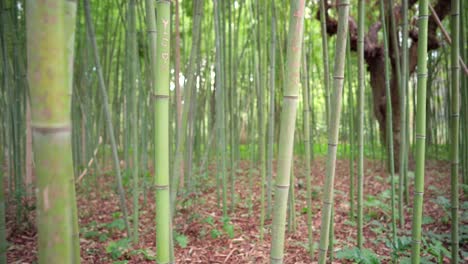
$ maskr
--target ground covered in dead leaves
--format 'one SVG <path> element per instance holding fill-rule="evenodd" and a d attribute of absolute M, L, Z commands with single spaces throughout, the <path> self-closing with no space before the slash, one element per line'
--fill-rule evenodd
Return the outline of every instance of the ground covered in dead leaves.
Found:
<path fill-rule="evenodd" d="M 228 219 L 222 218 L 222 210 L 218 205 L 214 167 L 210 167 L 210 172 L 197 177 L 196 191 L 179 200 L 178 211 L 175 220 L 175 252 L 177 263 L 268 263 L 269 259 L 271 218 L 265 221 L 265 238 L 261 242 L 259 237 L 260 215 L 260 178 L 257 168 L 249 173 L 250 163 L 242 161 L 236 171 L 234 210 L 230 210 Z M 140 202 L 139 244 L 134 244 L 125 239 L 125 229 L 120 216 L 113 175 L 104 174 L 94 181 L 93 176 L 88 175 L 85 181 L 79 183 L 77 189 L 82 263 L 154 263 L 155 249 L 155 208 L 154 197 L 151 191 L 141 195 Z M 388 242 L 391 237 L 390 180 L 381 161 L 365 161 L 365 247 L 373 251 L 383 263 L 388 263 L 392 252 Z M 426 181 L 424 209 L 423 231 L 428 240 L 439 237 L 444 248 L 449 248 L 447 242 L 450 232 L 450 222 L 445 205 L 450 196 L 449 166 L 447 162 L 428 161 L 426 165 Z M 354 247 L 356 239 L 356 224 L 350 217 L 349 189 L 350 183 L 349 162 L 345 160 L 337 160 L 335 206 L 335 255 L 344 249 Z M 313 263 L 307 250 L 307 235 L 304 172 L 301 161 L 295 160 L 296 231 L 286 233 L 285 252 L 285 263 Z M 13 206 L 9 206 L 7 216 L 8 263 L 35 263 L 37 259 L 37 234 L 34 223 L 34 209 L 28 213 L 28 224 L 17 225 L 15 219 L 15 211 Z M 319 239 L 321 201 L 325 170 L 325 159 L 319 158 L 312 164 L 313 208 L 313 237 L 317 244 Z M 412 178 L 410 177 L 410 197 L 409 205 L 405 207 L 405 224 L 399 231 L 399 237 L 403 237 L 402 242 L 411 236 Z M 127 188 L 128 207 L 131 214 L 131 190 Z M 334 257 L 334 263 L 347 263 L 350 261 Z M 428 260 L 434 259 L 429 250 L 425 250 Z M 467 224 L 462 217 L 461 230 L 466 229 Z M 468 245 L 462 243 L 461 249 L 468 252 Z M 462 192 L 460 200 L 461 206 L 466 199 Z M 409 250 L 398 252 L 403 257 L 408 254 Z M 228 192 L 228 206 L 232 207 L 230 197 Z M 442 257 L 444 262 L 448 262 L 448 257 Z"/>

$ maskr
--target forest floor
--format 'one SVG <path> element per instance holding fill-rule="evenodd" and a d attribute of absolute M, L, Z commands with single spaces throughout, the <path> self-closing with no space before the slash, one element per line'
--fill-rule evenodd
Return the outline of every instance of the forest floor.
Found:
<path fill-rule="evenodd" d="M 222 218 L 222 209 L 218 205 L 214 167 L 210 167 L 209 177 L 200 175 L 194 188 L 201 190 L 187 197 L 178 203 L 178 212 L 175 219 L 175 252 L 177 263 L 269 263 L 270 237 L 271 218 L 265 221 L 265 237 L 262 243 L 259 238 L 260 214 L 260 179 L 258 170 L 254 170 L 252 175 L 253 189 L 249 192 L 249 162 L 242 161 L 236 171 L 235 193 L 236 199 L 233 212 L 229 211 L 229 219 Z M 153 193 L 148 192 L 145 205 L 142 193 L 140 201 L 139 244 L 132 244 L 125 238 L 125 228 L 119 212 L 118 196 L 115 192 L 113 175 L 104 174 L 96 182 L 91 175 L 77 185 L 81 251 L 82 263 L 154 263 L 155 249 L 155 206 Z M 389 263 L 392 252 L 399 255 L 401 260 L 410 255 L 412 184 L 413 179 L 410 173 L 410 204 L 405 206 L 405 224 L 398 232 L 399 242 L 396 251 L 390 248 L 391 227 L 390 180 L 381 161 L 366 160 L 365 165 L 364 225 L 365 247 L 375 253 L 382 263 Z M 450 223 L 448 201 L 450 192 L 449 163 L 440 161 L 427 161 L 424 202 L 423 234 L 425 239 L 422 252 L 426 260 L 435 264 L 435 255 L 441 255 L 444 263 L 448 263 L 448 253 L 450 234 Z M 351 249 L 356 243 L 356 223 L 350 219 L 349 187 L 350 183 L 349 162 L 343 159 L 337 161 L 335 205 L 335 242 L 334 247 L 335 257 L 333 263 L 351 263 L 345 256 L 357 253 Z M 295 160 L 296 228 L 295 232 L 287 232 L 285 244 L 285 263 L 314 263 L 310 258 L 307 248 L 308 235 L 306 221 L 305 187 L 302 162 Z M 8 263 L 35 263 L 37 259 L 37 234 L 35 226 L 35 211 L 31 209 L 28 215 L 28 224 L 19 226 L 15 224 L 15 207 L 9 206 L 7 214 Z M 319 238 L 321 201 L 325 170 L 325 158 L 318 158 L 312 163 L 313 235 L 316 249 Z M 468 213 L 467 209 L 462 213 L 461 224 L 462 251 L 468 251 L 467 238 L 468 220 L 464 216 Z M 460 204 L 462 208 L 467 207 L 466 195 L 461 193 Z M 128 206 L 131 210 L 131 191 L 127 192 Z M 230 206 L 230 195 L 228 191 L 228 206 Z M 464 260 L 468 261 L 468 257 L 463 252 Z"/>

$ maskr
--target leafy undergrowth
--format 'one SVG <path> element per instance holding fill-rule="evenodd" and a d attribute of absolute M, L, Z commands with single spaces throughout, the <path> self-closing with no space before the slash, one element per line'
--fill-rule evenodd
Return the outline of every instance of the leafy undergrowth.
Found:
<path fill-rule="evenodd" d="M 265 237 L 262 243 L 259 237 L 260 215 L 260 177 L 257 169 L 250 170 L 250 162 L 242 161 L 236 171 L 235 202 L 232 203 L 228 192 L 229 217 L 223 218 L 216 187 L 214 167 L 209 166 L 209 172 L 196 175 L 195 191 L 180 199 L 174 225 L 175 254 L 178 263 L 269 263 L 271 218 L 265 221 Z M 390 181 L 380 161 L 365 161 L 365 209 L 364 220 L 365 250 L 355 249 L 356 233 L 355 219 L 350 219 L 349 188 L 349 161 L 337 160 L 335 205 L 335 226 L 334 263 L 389 263 L 393 257 L 401 263 L 408 263 L 411 241 L 412 174 L 410 174 L 410 190 L 409 205 L 405 207 L 405 225 L 399 229 L 397 244 L 390 243 L 391 231 Z M 135 244 L 125 236 L 125 225 L 118 207 L 118 197 L 115 192 L 113 175 L 101 175 L 96 182 L 88 175 L 88 179 L 77 186 L 80 229 L 80 239 L 82 263 L 154 263 L 156 250 L 154 214 L 155 208 L 154 197 L 151 191 L 140 197 L 139 243 Z M 426 182 L 423 225 L 423 262 L 428 263 L 448 263 L 450 239 L 449 168 L 448 163 L 429 161 L 426 165 Z M 296 212 L 297 228 L 295 232 L 287 233 L 285 245 L 285 263 L 314 263 L 317 259 L 311 260 L 307 248 L 307 238 L 305 188 L 302 163 L 296 159 L 295 164 Z M 37 260 L 36 233 L 34 224 L 18 226 L 14 224 L 14 208 L 10 206 L 7 213 L 8 253 L 8 263 L 33 263 Z M 318 243 L 319 238 L 321 199 L 325 170 L 325 159 L 319 158 L 312 165 L 313 231 L 314 240 Z M 461 210 L 460 238 L 463 257 L 467 261 L 468 242 L 468 204 L 462 191 L 460 200 Z M 131 183 L 127 183 L 127 205 L 131 210 Z M 28 222 L 34 223 L 35 212 L 28 213 Z"/>

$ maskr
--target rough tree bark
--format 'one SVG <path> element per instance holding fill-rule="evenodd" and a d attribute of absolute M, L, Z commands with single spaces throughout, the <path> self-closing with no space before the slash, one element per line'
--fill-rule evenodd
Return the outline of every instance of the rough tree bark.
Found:
<path fill-rule="evenodd" d="M 379 123 L 381 139 L 385 146 L 386 132 L 386 99 L 384 71 L 384 60 L 383 43 L 378 41 L 378 33 L 381 29 L 381 22 L 377 21 L 369 27 L 369 32 L 365 35 L 364 48 L 364 56 L 370 76 L 370 84 L 372 89 L 373 107 L 375 117 Z M 394 145 L 395 161 L 395 166 L 398 171 L 399 164 L 400 134 L 400 100 L 397 77 L 396 76 L 396 59 L 393 50 L 393 46 L 390 44 L 391 75 L 391 96 L 392 104 Z M 410 21 L 409 25 L 413 25 L 409 32 L 409 37 L 411 41 L 408 52 L 408 60 L 409 64 L 408 69 L 410 75 L 415 71 L 417 63 L 417 54 L 418 30 L 416 22 Z M 436 33 L 438 26 L 432 15 L 429 19 L 428 34 L 428 50 L 433 50 L 438 48 L 442 45 L 442 41 L 438 38 Z M 356 21 L 350 15 L 349 20 L 349 29 L 351 50 L 357 52 L 358 29 Z M 329 36 L 337 34 L 337 19 L 332 17 L 328 14 L 328 10 L 336 7 L 326 2 L 326 28 Z M 434 8 L 441 21 L 449 14 L 451 7 L 451 1 L 447 0 L 438 0 L 435 5 Z M 395 16 L 395 24 L 401 24 L 401 5 L 395 5 L 392 9 Z M 412 9 L 417 0 L 409 0 L 408 6 Z M 316 19 L 320 20 L 320 10 L 316 14 Z M 389 33 L 389 39 L 391 44 L 392 34 Z"/>

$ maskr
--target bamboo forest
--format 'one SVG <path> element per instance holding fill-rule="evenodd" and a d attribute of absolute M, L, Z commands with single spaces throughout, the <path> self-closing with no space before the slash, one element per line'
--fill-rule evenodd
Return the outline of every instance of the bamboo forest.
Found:
<path fill-rule="evenodd" d="M 38 0 L 0 0 L 0 264 L 201 263 L 348 263 L 367 264 L 390 263 L 468 263 L 468 0 Z"/>

